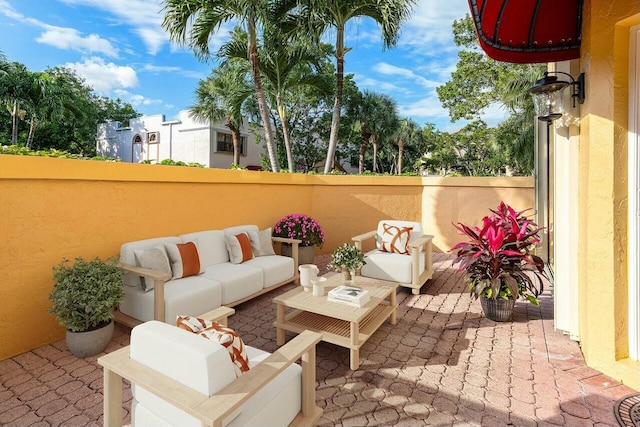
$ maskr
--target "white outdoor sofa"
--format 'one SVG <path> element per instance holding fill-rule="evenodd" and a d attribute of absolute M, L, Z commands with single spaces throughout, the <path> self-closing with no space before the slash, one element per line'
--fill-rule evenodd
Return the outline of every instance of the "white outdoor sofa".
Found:
<path fill-rule="evenodd" d="M 278 287 L 298 279 L 298 248 L 299 240 L 273 237 L 266 230 L 260 231 L 256 225 L 243 225 L 219 230 L 207 230 L 180 235 L 141 240 L 123 244 L 120 251 L 120 264 L 125 272 L 124 281 L 125 297 L 114 316 L 117 322 L 131 327 L 150 320 L 157 320 L 174 324 L 178 315 L 197 316 L 221 306 L 234 306 Z M 172 278 L 172 272 L 140 267 L 139 257 L 141 253 L 154 249 L 166 250 L 169 245 L 181 244 L 194 241 L 202 273 L 180 278 Z M 249 236 L 254 255 L 252 259 L 239 263 L 232 263 L 225 236 L 233 236 L 243 232 Z M 292 258 L 273 253 L 272 242 L 289 243 L 292 247 Z"/>
<path fill-rule="evenodd" d="M 245 345 L 250 369 L 237 378 L 228 351 L 217 341 L 206 339 L 186 330 L 157 321 L 150 321 L 132 328 L 130 345 L 99 358 L 98 363 L 104 367 L 104 426 L 121 426 L 123 422 L 122 379 L 130 381 L 133 396 L 131 414 L 131 426 L 168 427 L 215 426 L 222 427 L 253 426 L 310 426 L 315 424 L 324 412 L 316 405 L 315 360 L 316 345 L 321 339 L 321 335 L 311 331 L 304 331 L 272 354 Z M 221 307 L 200 317 L 226 325 L 226 318 L 235 311 L 226 307 Z M 301 358 L 301 366 L 294 362 Z"/>

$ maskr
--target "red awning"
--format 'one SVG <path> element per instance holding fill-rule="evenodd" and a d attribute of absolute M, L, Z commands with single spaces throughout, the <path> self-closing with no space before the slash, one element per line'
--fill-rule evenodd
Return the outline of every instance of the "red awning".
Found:
<path fill-rule="evenodd" d="M 579 58 L 580 50 L 583 0 L 468 0 L 480 44 L 489 57 L 500 61 L 516 63 L 539 63 L 560 61 Z"/>

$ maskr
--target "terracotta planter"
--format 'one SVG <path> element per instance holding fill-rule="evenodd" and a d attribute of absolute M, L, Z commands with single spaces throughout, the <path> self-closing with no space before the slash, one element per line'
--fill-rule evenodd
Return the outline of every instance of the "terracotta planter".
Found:
<path fill-rule="evenodd" d="M 114 323 L 113 320 L 101 328 L 90 331 L 82 332 L 72 332 L 67 329 L 66 336 L 66 342 L 69 349 L 76 357 L 83 358 L 96 355 L 102 352 L 108 345 L 114 333 Z"/>
<path fill-rule="evenodd" d="M 314 259 L 315 255 L 315 246 L 298 246 L 298 265 L 309 264 L 313 264 Z M 281 255 L 291 257 L 292 255 L 292 249 L 291 245 L 287 244 L 282 244 Z"/>
<path fill-rule="evenodd" d="M 497 322 L 505 322 L 511 320 L 515 300 L 511 298 L 507 299 L 497 298 L 496 299 L 480 297 L 483 311 L 486 317 Z"/>

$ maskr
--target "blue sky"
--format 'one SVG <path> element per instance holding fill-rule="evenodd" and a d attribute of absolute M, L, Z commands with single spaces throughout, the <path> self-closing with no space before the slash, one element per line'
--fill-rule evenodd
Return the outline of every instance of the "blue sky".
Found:
<path fill-rule="evenodd" d="M 174 118 L 180 110 L 186 109 L 194 102 L 194 91 L 199 79 L 207 78 L 215 62 L 204 63 L 196 60 L 191 52 L 170 42 L 162 27 L 162 0 L 0 0 L 0 49 L 9 60 L 21 62 L 34 72 L 58 65 L 74 69 L 101 95 L 121 98 L 145 114 L 165 114 L 168 119 Z M 467 0 L 419 0 L 412 17 L 403 27 L 398 46 L 383 52 L 380 32 L 372 21 L 365 19 L 351 22 L 347 29 L 346 45 L 353 49 L 346 55 L 345 72 L 354 74 L 359 88 L 388 94 L 397 101 L 400 116 L 413 118 L 420 126 L 430 121 L 442 130 L 455 131 L 464 123 L 451 123 L 446 110 L 442 109 L 435 88 L 447 81 L 457 62 L 457 52 L 451 32 L 451 23 L 469 12 Z M 490 107 L 486 115 L 491 125 L 505 114 L 497 107 Z M 229 25 L 211 38 L 212 51 L 224 40 Z M 330 33 L 328 41 L 333 42 L 335 35 Z"/>

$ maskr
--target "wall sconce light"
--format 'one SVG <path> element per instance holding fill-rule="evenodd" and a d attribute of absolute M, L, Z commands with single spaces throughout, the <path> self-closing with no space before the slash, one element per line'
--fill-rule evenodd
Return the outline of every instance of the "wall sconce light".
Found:
<path fill-rule="evenodd" d="M 585 95 L 584 73 L 581 73 L 576 80 L 569 73 L 553 72 L 545 72 L 543 77 L 535 82 L 537 83 L 527 91 L 533 98 L 535 110 L 539 120 L 547 122 L 549 124 L 562 116 L 564 112 L 562 90 L 571 85 L 572 89 L 571 95 L 574 109 L 576 105 L 576 100 L 580 103 L 584 103 Z M 568 76 L 571 81 L 559 80 L 557 76 L 548 74 L 560 74 Z"/>

